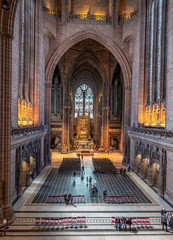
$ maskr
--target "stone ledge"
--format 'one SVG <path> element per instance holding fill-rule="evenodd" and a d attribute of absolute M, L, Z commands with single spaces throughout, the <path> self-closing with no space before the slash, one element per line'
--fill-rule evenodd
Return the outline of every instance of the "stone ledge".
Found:
<path fill-rule="evenodd" d="M 144 135 L 148 135 L 152 137 L 162 138 L 164 139 L 169 138 L 173 138 L 173 132 L 168 131 L 164 129 L 160 129 L 146 128 L 142 127 L 138 128 L 134 127 L 130 129 L 129 132 L 134 133 L 138 133 Z"/>
<path fill-rule="evenodd" d="M 33 134 L 40 132 L 43 132 L 47 130 L 47 125 L 38 125 L 36 126 L 29 126 L 14 128 L 12 128 L 11 133 L 11 137 L 12 139 L 17 138 L 19 137 L 28 135 Z"/>

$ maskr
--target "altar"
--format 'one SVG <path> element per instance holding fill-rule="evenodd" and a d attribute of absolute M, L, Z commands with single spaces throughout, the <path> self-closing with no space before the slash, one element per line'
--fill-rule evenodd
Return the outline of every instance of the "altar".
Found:
<path fill-rule="evenodd" d="M 89 116 L 85 116 L 83 113 L 83 115 L 78 117 L 75 122 L 76 136 L 74 139 L 74 144 L 77 149 L 89 149 L 93 148 L 93 140 L 90 136 L 90 114 L 87 115 Z"/>

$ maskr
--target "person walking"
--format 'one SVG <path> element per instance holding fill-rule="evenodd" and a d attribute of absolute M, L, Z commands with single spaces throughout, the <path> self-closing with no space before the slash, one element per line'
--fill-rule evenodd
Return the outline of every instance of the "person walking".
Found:
<path fill-rule="evenodd" d="M 94 185 L 93 184 L 94 191 L 97 192 L 98 192 L 98 190 L 96 186 Z"/>
<path fill-rule="evenodd" d="M 104 201 L 107 193 L 107 189 L 105 187 L 103 190 L 103 199 Z"/>
<path fill-rule="evenodd" d="M 122 176 L 123 171 L 122 167 L 121 166 L 120 173 Z"/>
<path fill-rule="evenodd" d="M 76 175 L 76 171 L 74 169 L 73 174 L 74 178 Z"/>
<path fill-rule="evenodd" d="M 88 185 L 88 175 L 86 178 L 87 183 Z"/>
<path fill-rule="evenodd" d="M 92 182 L 92 177 L 90 176 L 89 181 L 90 185 Z"/>
<path fill-rule="evenodd" d="M 126 168 L 124 166 L 123 172 L 123 176 L 125 176 L 126 172 Z"/>
<path fill-rule="evenodd" d="M 82 165 L 82 170 L 84 173 L 84 165 Z"/>

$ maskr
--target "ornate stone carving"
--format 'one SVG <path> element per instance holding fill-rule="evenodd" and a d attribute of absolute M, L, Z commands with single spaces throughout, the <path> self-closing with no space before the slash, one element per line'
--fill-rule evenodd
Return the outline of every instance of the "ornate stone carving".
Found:
<path fill-rule="evenodd" d="M 168 131 L 164 129 L 156 129 L 150 128 L 138 127 L 140 128 L 133 127 L 132 129 L 131 127 L 131 132 L 139 133 L 143 135 L 148 135 L 154 137 L 167 139 L 165 138 L 173 138 L 173 132 Z"/>
<path fill-rule="evenodd" d="M 24 127 L 12 128 L 11 133 L 12 138 L 14 138 L 24 136 L 31 134 L 34 134 L 40 132 L 44 132 L 46 130 L 47 126 L 41 125 L 39 126 L 30 126 Z"/>

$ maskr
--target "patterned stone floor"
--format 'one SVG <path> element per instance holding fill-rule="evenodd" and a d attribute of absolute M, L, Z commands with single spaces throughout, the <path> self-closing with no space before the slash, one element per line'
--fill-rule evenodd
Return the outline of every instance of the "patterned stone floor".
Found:
<path fill-rule="evenodd" d="M 166 202 L 141 179 L 133 172 L 127 173 L 129 177 L 125 178 L 118 175 L 115 181 L 113 174 L 108 176 L 104 174 L 96 176 L 92 175 L 93 168 L 92 163 L 92 159 L 89 157 L 85 157 L 81 163 L 85 165 L 85 172 L 83 181 L 80 176 L 76 177 L 74 188 L 72 183 L 73 179 L 72 174 L 64 175 L 60 184 L 57 180 L 60 176 L 57 173 L 63 158 L 65 157 L 76 158 L 76 152 L 64 155 L 54 152 L 52 154 L 52 166 L 46 166 L 18 200 L 13 207 L 15 212 L 16 221 L 11 225 L 3 239 L 16 240 L 22 239 L 29 240 L 47 239 L 56 240 L 58 239 L 63 240 L 94 240 L 111 240 L 115 239 L 124 240 L 165 240 L 172 239 L 172 232 L 168 232 L 162 231 L 162 227 L 160 221 L 160 209 L 165 208 L 169 213 L 169 211 L 173 212 L 173 208 Z M 87 187 L 86 177 L 91 175 L 93 178 L 93 182 L 101 192 L 103 186 L 108 188 L 109 194 L 112 194 L 112 191 L 119 194 L 117 184 L 119 187 L 119 181 L 122 182 L 121 189 L 126 192 L 130 191 L 129 186 L 132 180 L 133 185 L 132 190 L 138 192 L 138 199 L 143 198 L 142 202 L 147 198 L 150 203 L 138 202 L 140 203 L 118 204 L 106 204 L 102 202 L 96 203 L 94 198 L 90 198 L 89 193 L 89 184 Z M 72 205 L 43 203 L 32 203 L 36 196 L 39 197 L 39 192 L 47 180 L 47 185 L 44 189 L 46 195 L 49 194 L 48 190 L 50 189 L 56 193 L 56 187 L 63 192 L 67 190 L 66 188 L 71 187 L 71 190 L 76 191 L 86 192 L 86 199 L 89 203 Z M 36 227 L 34 222 L 36 217 L 51 217 L 55 218 L 68 217 L 77 217 L 80 216 L 86 216 L 87 228 L 59 229 L 50 226 L 41 228 Z M 112 216 L 139 217 L 149 217 L 152 226 L 134 226 L 134 231 L 115 231 L 114 227 L 111 223 Z M 113 162 L 117 169 L 120 169 L 122 164 L 122 154 L 118 153 L 107 154 L 105 153 L 94 153 L 94 157 L 99 158 L 110 158 Z M 110 184 L 114 185 L 113 189 L 109 188 Z M 64 179 L 68 180 L 66 185 Z M 48 184 L 48 180 L 50 180 L 50 184 Z M 140 195 L 142 191 L 142 197 Z"/>
<path fill-rule="evenodd" d="M 120 204 L 126 203 L 144 205 L 154 205 L 156 204 L 147 193 L 145 193 L 143 189 L 136 183 L 127 175 L 122 177 L 120 174 L 93 174 L 94 169 L 91 161 L 84 165 L 84 172 L 77 172 L 76 177 L 73 177 L 73 172 L 62 173 L 58 171 L 58 168 L 52 168 L 52 169 L 45 180 L 42 184 L 40 188 L 32 199 L 31 203 L 36 204 L 43 204 L 47 203 L 52 204 L 58 204 L 54 202 L 50 203 L 48 200 L 48 196 L 52 195 L 56 196 L 57 195 L 62 195 L 65 193 L 70 193 L 73 195 L 85 195 L 85 203 L 92 204 L 105 204 L 105 201 L 103 200 L 102 191 L 106 186 L 108 195 L 112 196 L 117 195 L 115 196 L 128 195 L 134 195 L 136 199 L 127 202 L 119 203 Z M 98 191 L 94 196 L 90 196 L 90 188 L 94 185 L 97 187 Z M 86 178 L 92 176 L 92 183 L 90 184 L 88 183 Z"/>

